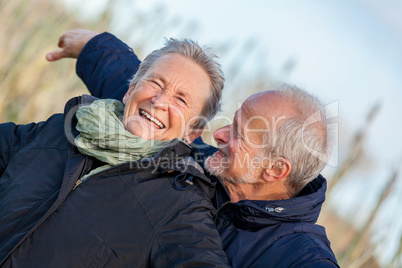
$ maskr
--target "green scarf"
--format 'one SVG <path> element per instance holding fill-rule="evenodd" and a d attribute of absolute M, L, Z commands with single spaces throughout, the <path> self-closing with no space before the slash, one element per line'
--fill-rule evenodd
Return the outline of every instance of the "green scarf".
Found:
<path fill-rule="evenodd" d="M 81 153 L 95 158 L 107 164 L 93 170 L 88 174 L 81 178 L 82 183 L 87 177 L 117 165 L 131 161 L 134 161 L 146 157 L 151 157 L 164 148 L 170 141 L 151 140 L 147 140 L 134 135 L 126 130 L 122 122 L 125 106 L 119 101 L 111 99 L 97 100 L 88 105 L 80 107 L 76 114 L 78 121 L 76 129 L 81 133 L 75 139 L 75 144 Z"/>

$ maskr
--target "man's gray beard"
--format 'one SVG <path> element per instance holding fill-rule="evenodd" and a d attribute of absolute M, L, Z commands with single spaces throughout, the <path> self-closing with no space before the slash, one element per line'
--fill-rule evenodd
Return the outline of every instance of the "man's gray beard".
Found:
<path fill-rule="evenodd" d="M 214 155 L 207 157 L 204 162 L 204 166 L 207 171 L 211 174 L 217 177 L 223 182 L 228 182 L 234 185 L 241 184 L 246 184 L 250 183 L 250 179 L 249 181 L 244 180 L 240 178 L 236 178 L 232 176 L 229 174 L 223 174 L 225 173 L 225 169 L 221 169 L 220 167 L 213 167 L 209 165 L 209 161 L 213 156 Z M 249 170 L 248 175 L 247 173 L 246 178 L 250 178 L 252 177 L 251 170 Z"/>

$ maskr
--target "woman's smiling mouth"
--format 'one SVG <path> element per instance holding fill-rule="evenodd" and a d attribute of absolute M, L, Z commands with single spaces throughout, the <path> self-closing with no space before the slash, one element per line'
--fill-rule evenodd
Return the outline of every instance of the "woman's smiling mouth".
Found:
<path fill-rule="evenodd" d="M 161 129 L 165 128 L 164 124 L 162 123 L 157 119 L 153 117 L 147 112 L 141 109 L 138 111 L 140 112 L 140 116 L 148 120 L 153 123 Z"/>

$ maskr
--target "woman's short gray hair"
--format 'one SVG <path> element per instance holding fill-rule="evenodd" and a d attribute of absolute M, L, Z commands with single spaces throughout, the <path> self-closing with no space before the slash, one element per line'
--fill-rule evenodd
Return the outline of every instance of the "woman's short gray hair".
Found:
<path fill-rule="evenodd" d="M 221 65 L 214 59 L 218 56 L 209 52 L 209 48 L 200 46 L 197 42 L 189 39 L 178 40 L 178 39 L 171 38 L 169 39 L 165 39 L 165 44 L 162 48 L 155 50 L 148 55 L 140 65 L 139 69 L 130 82 L 130 86 L 136 86 L 137 84 L 149 69 L 158 59 L 167 54 L 174 53 L 184 56 L 192 60 L 203 68 L 209 76 L 211 83 L 211 93 L 209 99 L 207 99 L 199 116 L 192 126 L 193 128 L 198 129 L 204 128 L 208 121 L 214 117 L 221 108 L 220 102 L 222 97 L 222 92 L 224 85 L 224 79 L 223 72 L 221 69 Z"/>
<path fill-rule="evenodd" d="M 269 154 L 275 158 L 282 157 L 290 161 L 291 165 L 291 171 L 287 180 L 287 188 L 296 195 L 305 185 L 317 177 L 329 160 L 332 148 L 332 137 L 327 126 L 325 108 L 317 98 L 302 90 L 294 86 L 286 84 L 282 84 L 277 89 L 278 95 L 290 101 L 295 106 L 296 114 L 292 118 L 288 118 L 280 124 L 278 128 L 266 138 L 269 145 Z"/>

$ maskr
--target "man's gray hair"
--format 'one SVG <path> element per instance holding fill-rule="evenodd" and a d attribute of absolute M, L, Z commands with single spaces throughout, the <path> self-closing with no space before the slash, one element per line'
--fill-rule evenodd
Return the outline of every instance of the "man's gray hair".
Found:
<path fill-rule="evenodd" d="M 175 53 L 186 57 L 192 60 L 205 70 L 211 81 L 211 92 L 209 97 L 206 101 L 198 118 L 193 124 L 192 127 L 196 129 L 202 129 L 207 123 L 207 122 L 213 118 L 221 108 L 220 102 L 222 97 L 222 92 L 224 85 L 224 79 L 223 72 L 221 69 L 221 65 L 214 59 L 218 56 L 209 52 L 209 48 L 200 46 L 197 42 L 187 39 L 180 40 L 172 38 L 168 39 L 165 39 L 165 45 L 161 48 L 150 53 L 140 65 L 139 69 L 130 82 L 130 86 L 136 86 L 137 84 L 149 69 L 159 58 L 170 53 Z"/>
<path fill-rule="evenodd" d="M 277 89 L 278 95 L 292 103 L 296 112 L 293 116 L 282 121 L 278 128 L 273 130 L 273 133 L 267 136 L 270 152 L 274 157 L 283 157 L 290 161 L 291 165 L 291 171 L 286 182 L 289 190 L 295 195 L 301 191 L 304 186 L 317 177 L 329 160 L 332 148 L 332 135 L 329 131 L 326 120 L 325 108 L 317 98 L 302 90 L 294 86 L 286 84 L 282 84 Z"/>

